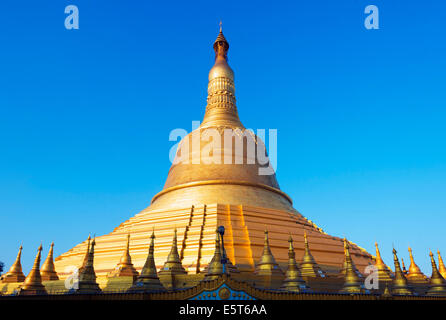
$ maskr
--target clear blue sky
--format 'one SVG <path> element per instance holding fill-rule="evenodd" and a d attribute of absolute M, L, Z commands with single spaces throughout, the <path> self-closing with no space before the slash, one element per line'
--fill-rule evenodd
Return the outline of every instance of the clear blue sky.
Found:
<path fill-rule="evenodd" d="M 445 88 L 446 50 L 444 13 L 446 6 L 443 1 L 380 1 L 376 0 L 314 1 L 123 1 L 10 1 L 0 3 L 0 258 L 9 269 L 21 242 L 24 247 L 22 264 L 28 274 L 39 243 L 43 242 L 45 256 L 51 241 L 55 241 L 55 253 L 59 255 L 85 239 L 89 232 L 103 235 L 150 204 L 151 197 L 162 189 L 169 167 L 168 152 L 173 143 L 168 141 L 169 132 L 175 128 L 190 128 L 192 120 L 201 120 L 206 106 L 207 74 L 213 63 L 212 44 L 218 32 L 218 23 L 222 18 L 225 35 L 230 43 L 230 63 L 235 72 L 239 114 L 245 125 L 252 128 L 278 128 L 279 151 L 277 175 L 281 188 L 293 198 L 296 208 L 330 234 L 343 236 L 374 253 L 374 241 L 378 241 L 386 263 L 392 265 L 391 249 L 393 243 L 408 265 L 407 245 L 413 246 L 416 262 L 430 276 L 429 249 L 442 249 L 446 259 L 445 225 L 446 195 L 446 92 Z M 366 30 L 363 25 L 365 6 L 373 3 L 380 8 L 380 30 Z M 65 5 L 78 5 L 80 13 L 80 30 L 64 29 Z"/>

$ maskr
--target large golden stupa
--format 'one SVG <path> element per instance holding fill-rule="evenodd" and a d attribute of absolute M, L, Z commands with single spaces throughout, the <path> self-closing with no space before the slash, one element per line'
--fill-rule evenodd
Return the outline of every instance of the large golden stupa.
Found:
<path fill-rule="evenodd" d="M 281 190 L 274 174 L 260 175 L 259 170 L 270 165 L 251 155 L 244 148 L 243 156 L 226 165 L 223 158 L 227 154 L 234 154 L 236 143 L 262 145 L 260 139 L 242 125 L 237 112 L 233 71 L 228 64 L 227 54 L 229 46 L 221 30 L 213 46 L 215 53 L 215 63 L 209 73 L 208 95 L 205 115 L 200 127 L 184 138 L 180 144 L 176 159 L 170 170 L 164 187 L 152 200 L 150 206 L 123 223 L 112 232 L 95 238 L 94 268 L 100 285 L 104 285 L 108 275 L 114 271 L 120 260 L 130 233 L 131 237 L 129 249 L 132 261 L 137 271 L 141 271 L 146 260 L 151 234 L 155 229 L 156 237 L 155 264 L 158 270 L 162 269 L 171 249 L 174 230 L 177 229 L 178 250 L 181 261 L 188 274 L 203 273 L 214 255 L 216 227 L 222 225 L 226 229 L 224 244 L 229 259 L 241 273 L 253 273 L 264 248 L 265 228 L 269 233 L 269 245 L 276 261 L 285 271 L 289 258 L 289 237 L 293 240 L 297 260 L 301 261 L 305 248 L 305 240 L 310 244 L 312 255 L 325 274 L 337 273 L 342 269 L 344 261 L 344 244 L 342 239 L 327 234 L 293 208 L 292 199 Z M 78 267 L 82 265 L 87 249 L 87 240 L 55 259 L 55 268 L 61 280 L 67 277 L 73 266 Z M 374 263 L 371 255 L 356 245 L 350 245 L 351 259 L 361 272 L 368 265 Z M 210 153 L 205 150 L 207 144 L 201 143 L 198 148 L 194 147 L 197 141 L 208 141 L 208 132 L 226 133 L 230 129 L 231 136 L 220 134 L 220 146 Z M 214 161 L 220 155 L 222 159 L 221 164 Z"/>

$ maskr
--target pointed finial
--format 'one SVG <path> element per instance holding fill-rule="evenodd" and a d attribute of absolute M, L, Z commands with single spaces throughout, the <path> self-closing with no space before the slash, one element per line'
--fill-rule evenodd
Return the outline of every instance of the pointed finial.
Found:
<path fill-rule="evenodd" d="M 222 22 L 221 20 L 219 24 L 220 28 L 220 32 L 222 32 Z"/>
<path fill-rule="evenodd" d="M 378 243 L 376 242 L 375 241 L 376 255 L 375 262 L 375 266 L 378 270 L 378 274 L 380 282 L 381 281 L 390 281 L 391 279 L 391 272 L 387 265 L 384 262 L 382 258 L 378 247 Z"/>
<path fill-rule="evenodd" d="M 340 292 L 343 293 L 361 293 L 362 289 L 359 276 L 358 275 L 359 273 L 354 264 L 351 257 L 350 252 L 350 247 L 348 242 L 346 238 L 344 238 L 344 250 L 345 254 L 344 261 L 344 285 Z"/>
<path fill-rule="evenodd" d="M 42 244 L 40 244 L 33 266 L 30 272 L 26 278 L 23 285 L 20 289 L 20 294 L 46 294 L 46 290 L 42 283 L 40 271 L 40 264 L 41 258 Z"/>
<path fill-rule="evenodd" d="M 409 245 L 408 249 L 410 257 L 410 264 L 407 276 L 408 279 L 414 281 L 426 281 L 426 276 L 422 273 L 420 269 L 417 265 L 414 260 L 413 253 L 411 248 Z"/>
<path fill-rule="evenodd" d="M 52 242 L 46 259 L 43 264 L 41 270 L 41 275 L 42 281 L 59 280 L 59 278 L 55 269 L 53 255 L 54 242 Z"/>
<path fill-rule="evenodd" d="M 308 239 L 307 234 L 305 229 L 304 231 L 304 253 L 300 267 L 301 267 L 301 272 L 303 277 L 320 277 L 322 272 L 322 271 L 316 262 L 310 251 Z"/>
<path fill-rule="evenodd" d="M 406 277 L 405 278 L 404 274 L 401 269 L 397 255 L 397 251 L 393 248 L 394 261 L 395 273 L 395 277 L 393 281 L 393 294 L 398 295 L 411 295 L 413 291 L 409 288 Z"/>
<path fill-rule="evenodd" d="M 444 263 L 441 255 L 439 250 L 437 250 L 438 257 L 439 263 L 439 271 L 442 276 L 446 279 L 446 267 Z"/>
<path fill-rule="evenodd" d="M 437 267 L 432 251 L 430 251 L 429 255 L 431 260 L 432 270 L 432 274 L 430 278 L 429 283 L 430 286 L 427 295 L 432 296 L 446 296 L 446 282 L 442 275 L 440 273 Z"/>
<path fill-rule="evenodd" d="M 22 282 L 25 280 L 25 276 L 22 271 L 21 260 L 22 249 L 23 249 L 22 245 L 20 245 L 18 253 L 15 261 L 8 271 L 3 277 L 2 282 L 6 283 L 17 282 Z"/>

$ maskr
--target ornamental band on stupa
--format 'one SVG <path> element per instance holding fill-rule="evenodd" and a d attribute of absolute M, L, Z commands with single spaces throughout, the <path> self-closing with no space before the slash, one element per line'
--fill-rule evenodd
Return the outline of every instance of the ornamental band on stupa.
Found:
<path fill-rule="evenodd" d="M 40 270 L 40 247 L 33 267 L 26 279 L 21 266 L 21 245 L 16 261 L 1 278 L 0 291 L 4 295 L 24 295 L 99 294 L 107 297 L 106 292 L 120 292 L 122 299 L 142 293 L 153 299 L 321 299 L 329 297 L 348 299 L 353 293 L 363 298 L 446 297 L 446 269 L 438 251 L 438 267 L 431 252 L 432 276 L 427 278 L 416 265 L 410 248 L 410 266 L 407 274 L 402 270 L 395 249 L 394 254 L 395 273 L 382 260 L 377 244 L 375 257 L 353 243 L 335 236 L 328 235 L 294 208 L 291 198 L 281 190 L 274 174 L 260 176 L 259 169 L 268 165 L 247 153 L 243 153 L 243 163 L 237 164 L 213 163 L 210 155 L 202 150 L 205 144 L 201 144 L 199 150 L 183 153 L 180 149 L 176 156 L 189 161 L 174 161 L 163 189 L 153 197 L 150 206 L 123 223 L 109 234 L 88 239 L 53 260 L 53 243 Z M 229 44 L 221 30 L 214 44 L 215 62 L 209 73 L 208 94 L 205 115 L 200 127 L 185 137 L 179 147 L 192 145 L 194 137 L 201 137 L 207 129 L 219 131 L 232 130 L 231 143 L 224 142 L 226 135 L 221 135 L 221 155 L 234 153 L 236 143 L 254 143 L 257 147 L 264 142 L 245 128 L 238 117 L 233 70 L 228 63 Z M 375 264 L 379 280 L 379 289 L 364 288 L 365 268 Z M 73 278 L 73 267 L 78 269 Z"/>

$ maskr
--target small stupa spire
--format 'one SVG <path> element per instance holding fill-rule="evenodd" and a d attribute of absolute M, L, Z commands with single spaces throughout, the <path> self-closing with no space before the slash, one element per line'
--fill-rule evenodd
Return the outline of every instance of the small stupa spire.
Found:
<path fill-rule="evenodd" d="M 205 277 L 204 280 L 212 280 L 223 274 L 222 254 L 221 250 L 220 237 L 218 230 L 216 230 L 215 247 L 214 254 L 207 268 L 207 272 Z M 228 270 L 226 268 L 225 272 L 226 274 Z"/>
<path fill-rule="evenodd" d="M 392 284 L 393 288 L 392 289 L 392 293 L 395 295 L 410 295 L 412 294 L 412 290 L 410 289 L 408 285 L 407 280 L 401 269 L 399 261 L 397 256 L 397 252 L 394 248 L 393 251 L 394 261 L 395 273 L 395 277 L 393 280 Z"/>
<path fill-rule="evenodd" d="M 126 246 L 120 261 L 114 270 L 110 272 L 111 273 L 107 276 L 110 278 L 119 277 L 133 277 L 133 281 L 137 279 L 138 273 L 134 267 L 131 259 L 130 252 L 130 233 L 128 233 L 127 236 Z"/>
<path fill-rule="evenodd" d="M 175 227 L 174 232 L 174 234 L 171 249 L 166 261 L 163 267 L 160 271 L 160 275 L 165 274 L 170 274 L 174 275 L 179 274 L 185 274 L 187 273 L 183 266 L 182 265 L 178 251 L 177 244 L 177 230 Z"/>
<path fill-rule="evenodd" d="M 81 267 L 79 269 L 79 273 L 81 272 L 87 263 L 89 255 L 90 247 L 91 237 L 90 233 L 87 239 L 87 245 L 83 261 Z"/>
<path fill-rule="evenodd" d="M 302 261 L 300 265 L 301 269 L 301 273 L 302 277 L 320 277 L 321 275 L 321 271 L 319 267 L 311 253 L 309 246 L 309 244 L 306 231 L 304 231 L 304 254 L 302 258 Z"/>
<path fill-rule="evenodd" d="M 408 249 L 410 257 L 410 264 L 407 276 L 406 276 L 408 280 L 413 281 L 423 281 L 423 282 L 427 280 L 427 277 L 422 273 L 420 269 L 415 262 L 414 259 L 411 247 L 408 247 Z"/>
<path fill-rule="evenodd" d="M 141 273 L 138 277 L 134 285 L 130 289 L 129 291 L 165 291 L 164 287 L 161 283 L 159 278 L 157 272 L 154 255 L 154 246 L 155 234 L 153 230 L 151 237 L 151 241 L 150 244 L 147 258 L 145 263 L 141 271 Z"/>
<path fill-rule="evenodd" d="M 439 271 L 442 276 L 446 279 L 446 268 L 442 258 L 439 250 L 437 250 L 438 257 L 439 263 Z"/>
<path fill-rule="evenodd" d="M 20 289 L 20 295 L 28 295 L 45 294 L 47 293 L 45 287 L 43 286 L 40 271 L 40 265 L 41 257 L 42 245 L 40 245 L 32 268 Z"/>
<path fill-rule="evenodd" d="M 345 265 L 344 284 L 342 289 L 339 291 L 342 293 L 361 293 L 362 291 L 361 283 L 358 274 L 359 273 L 354 264 L 351 257 L 350 252 L 350 247 L 348 242 L 345 237 L 344 239 Z"/>
<path fill-rule="evenodd" d="M 50 246 L 50 249 L 48 253 L 47 257 L 42 266 L 41 271 L 41 275 L 42 281 L 60 280 L 55 269 L 53 254 L 53 252 L 54 242 L 52 242 Z"/>
<path fill-rule="evenodd" d="M 265 237 L 264 240 L 264 246 L 262 255 L 259 261 L 256 266 L 256 274 L 261 276 L 265 276 L 265 275 L 269 276 L 274 274 L 276 275 L 278 274 L 283 275 L 283 273 L 276 261 L 272 253 L 270 248 L 269 243 L 268 231 L 266 229 L 264 232 Z"/>
<path fill-rule="evenodd" d="M 7 283 L 19 282 L 23 282 L 26 278 L 22 271 L 21 260 L 22 249 L 23 249 L 22 245 L 20 245 L 18 253 L 15 261 L 8 271 L 3 277 L 2 282 Z"/>
<path fill-rule="evenodd" d="M 402 270 L 405 276 L 406 275 L 407 275 L 408 272 L 405 265 L 404 260 L 405 259 L 401 258 L 402 266 Z"/>
<path fill-rule="evenodd" d="M 94 268 L 94 248 L 96 243 L 94 237 L 91 242 L 86 264 L 82 269 L 79 274 L 79 279 L 77 292 L 86 293 L 95 293 L 102 292 L 96 280 L 96 276 Z"/>
<path fill-rule="evenodd" d="M 429 255 L 431 260 L 432 270 L 432 274 L 429 280 L 429 290 L 427 291 L 427 295 L 434 296 L 446 296 L 446 282 L 445 280 L 438 270 L 437 267 L 432 251 L 430 251 Z"/>
<path fill-rule="evenodd" d="M 378 270 L 378 273 L 379 281 L 390 281 L 392 280 L 391 275 L 391 273 L 388 267 L 384 262 L 382 258 L 378 247 L 378 244 L 379 243 L 375 242 L 376 254 L 375 262 L 375 266 Z"/>
<path fill-rule="evenodd" d="M 298 265 L 295 259 L 295 253 L 294 249 L 292 236 L 290 235 L 288 240 L 289 244 L 288 258 L 289 258 L 287 271 L 286 272 L 286 277 L 283 283 L 281 288 L 287 291 L 296 292 L 301 292 L 308 288 L 305 281 L 303 279 Z"/>

